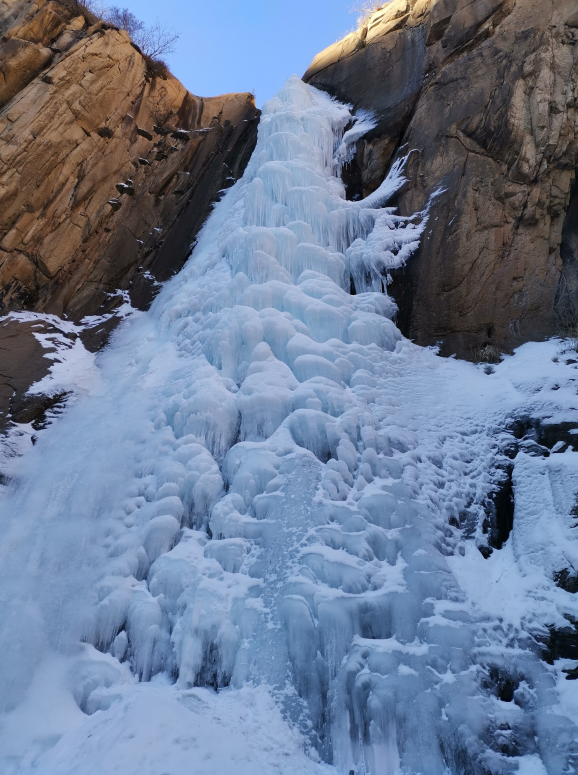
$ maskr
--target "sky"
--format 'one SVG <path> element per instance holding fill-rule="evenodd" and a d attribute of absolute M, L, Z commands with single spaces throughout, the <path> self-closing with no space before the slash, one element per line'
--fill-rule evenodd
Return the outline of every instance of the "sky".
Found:
<path fill-rule="evenodd" d="M 356 0 L 110 0 L 107 4 L 125 7 L 146 23 L 151 23 L 157 18 L 176 28 L 180 35 L 175 53 L 165 58 L 172 72 L 190 91 L 199 96 L 213 96 L 224 93 L 254 91 L 258 106 L 275 94 L 289 76 L 295 74 L 302 76 L 316 54 L 348 33 L 356 26 L 357 13 L 350 11 Z"/>

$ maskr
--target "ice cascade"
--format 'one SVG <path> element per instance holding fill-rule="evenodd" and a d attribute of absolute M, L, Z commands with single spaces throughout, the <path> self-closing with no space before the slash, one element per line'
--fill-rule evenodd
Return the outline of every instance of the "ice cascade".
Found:
<path fill-rule="evenodd" d="M 164 288 L 149 313 L 125 325 L 101 360 L 102 386 L 97 394 L 77 401 L 18 465 L 15 484 L 1 506 L 2 711 L 13 710 L 48 653 L 67 659 L 66 682 L 83 714 L 112 713 L 124 683 L 152 681 L 154 691 L 179 691 L 180 702 L 193 702 L 194 687 L 211 687 L 224 696 L 263 686 L 310 751 L 311 770 L 360 775 L 506 773 L 539 750 L 551 773 L 562 771 L 569 730 L 561 716 L 537 712 L 552 703 L 549 677 L 532 652 L 515 643 L 504 649 L 504 634 L 473 618 L 447 561 L 458 543 L 449 519 L 477 496 L 468 464 L 454 460 L 464 476 L 459 485 L 419 480 L 414 430 L 393 427 L 392 389 L 411 350 L 391 320 L 396 307 L 386 293 L 389 270 L 403 265 L 418 246 L 428 213 L 405 219 L 385 205 L 404 183 L 403 160 L 396 162 L 384 183 L 364 201 L 347 201 L 338 170 L 371 118 L 363 115 L 356 132 L 349 109 L 293 77 L 264 108 L 257 146 L 245 174 L 215 208 L 185 269 Z M 487 675 L 508 676 L 519 702 L 506 703 L 490 691 Z"/>

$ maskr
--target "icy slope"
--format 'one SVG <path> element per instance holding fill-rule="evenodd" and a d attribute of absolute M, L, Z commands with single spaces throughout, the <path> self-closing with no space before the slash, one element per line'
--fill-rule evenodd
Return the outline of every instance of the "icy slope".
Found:
<path fill-rule="evenodd" d="M 404 340 L 390 319 L 396 308 L 384 292 L 388 269 L 403 263 L 417 247 L 428 213 L 406 220 L 383 206 L 404 182 L 400 164 L 365 202 L 347 202 L 338 175 L 352 132 L 349 110 L 293 77 L 264 110 L 257 148 L 243 179 L 228 192 L 211 217 L 187 266 L 161 293 L 150 313 L 128 322 L 100 361 L 101 387 L 71 407 L 13 467 L 14 484 L 4 496 L 0 523 L 1 689 L 0 763 L 7 773 L 211 773 L 215 775 L 334 772 L 361 775 L 529 772 L 559 774 L 573 762 L 577 721 L 559 668 L 541 662 L 538 638 L 568 624 L 573 595 L 554 585 L 553 574 L 576 561 L 559 553 L 572 536 L 574 452 L 538 459 L 525 446 L 516 457 L 513 476 L 519 499 L 512 538 L 486 561 L 474 546 L 488 547 L 483 528 L 488 496 L 503 475 L 500 431 L 514 413 L 547 411 L 548 377 L 525 376 L 523 356 L 507 360 L 490 375 L 469 364 L 447 361 Z M 565 370 L 542 344 L 531 362 Z M 544 546 L 544 522 L 555 509 L 560 531 Z M 570 386 L 556 393 L 561 413 L 569 413 L 574 392 Z M 536 476 L 552 482 L 549 501 Z"/>

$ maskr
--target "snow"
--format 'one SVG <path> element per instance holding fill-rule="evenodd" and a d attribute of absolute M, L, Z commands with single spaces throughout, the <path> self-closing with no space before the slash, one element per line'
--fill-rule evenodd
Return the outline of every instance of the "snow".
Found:
<path fill-rule="evenodd" d="M 97 711 L 87 717 L 80 710 L 71 692 L 64 691 L 61 684 L 86 670 L 82 657 L 95 660 L 95 654 L 83 654 L 74 661 L 72 669 L 62 658 L 51 656 L 40 666 L 37 680 L 22 705 L 6 725 L 3 752 L 5 759 L 20 760 L 17 771 L 75 775 L 79 772 L 96 775 L 135 772 L 147 775 L 169 772 L 173 775 L 212 775 L 216 772 L 226 772 L 238 775 L 312 775 L 330 770 L 313 762 L 303 752 L 298 735 L 288 730 L 275 703 L 264 687 L 246 687 L 236 692 L 227 692 L 217 695 L 210 690 L 201 688 L 184 691 L 166 691 L 171 683 L 162 675 L 155 682 L 136 684 L 127 676 L 118 676 L 123 682 L 107 689 L 98 690 L 101 706 L 109 708 L 107 712 Z M 40 735 L 35 747 L 22 745 L 21 726 L 33 723 Z"/>
<path fill-rule="evenodd" d="M 100 372 L 96 362 L 95 354 L 86 349 L 79 335 L 84 331 L 109 320 L 113 315 L 121 321 L 135 315 L 136 311 L 131 305 L 126 292 L 119 292 L 124 302 L 112 313 L 100 316 L 86 316 L 77 324 L 54 315 L 29 311 L 12 312 L 0 318 L 0 322 L 8 321 L 37 323 L 39 330 L 32 333 L 43 348 L 48 350 L 44 357 L 52 361 L 48 374 L 29 388 L 27 395 L 55 395 L 65 393 L 91 393 L 99 390 L 101 386 Z M 44 327 L 49 327 L 49 333 L 43 332 Z"/>
<path fill-rule="evenodd" d="M 100 381 L 100 374 L 95 362 L 95 355 L 86 350 L 79 337 L 72 342 L 62 335 L 56 334 L 42 334 L 38 333 L 34 335 L 44 347 L 49 348 L 56 347 L 56 351 L 45 355 L 53 361 L 48 375 L 29 388 L 28 394 L 51 394 L 70 391 L 70 390 L 91 392 L 98 389 Z"/>
<path fill-rule="evenodd" d="M 363 110 L 359 110 L 357 114 L 351 118 L 352 127 L 344 132 L 341 143 L 337 148 L 335 152 L 335 159 L 338 164 L 337 171 L 340 176 L 342 167 L 353 159 L 356 151 L 356 142 L 377 126 L 377 119 L 371 112 Z"/>
<path fill-rule="evenodd" d="M 8 774 L 51 773 L 328 773 L 375 775 L 521 772 L 560 775 L 577 760 L 578 714 L 563 672 L 578 664 L 567 657 L 549 665 L 539 658 L 550 627 L 563 627 L 578 614 L 575 596 L 554 584 L 555 573 L 577 565 L 572 512 L 578 487 L 578 452 L 545 452 L 528 437 L 510 461 L 503 450 L 515 441 L 507 426 L 516 416 L 551 422 L 575 421 L 576 372 L 559 341 L 527 344 L 492 369 L 443 358 L 404 339 L 392 321 L 396 307 L 385 292 L 388 270 L 409 260 L 427 224 L 428 211 L 403 219 L 385 205 L 404 182 L 402 159 L 375 193 L 360 202 L 347 201 L 339 175 L 344 150 L 371 121 L 365 116 L 344 136 L 351 110 L 293 77 L 264 108 L 258 143 L 245 175 L 215 208 L 185 269 L 162 289 L 149 313 L 128 318 L 94 366 L 71 347 L 67 379 L 84 389 L 56 423 L 39 434 L 37 445 L 10 465 L 14 482 L 0 501 L 0 649 L 0 769 Z M 516 496 L 514 528 L 505 545 L 485 559 L 479 549 L 489 549 L 484 510 L 510 462 Z"/>

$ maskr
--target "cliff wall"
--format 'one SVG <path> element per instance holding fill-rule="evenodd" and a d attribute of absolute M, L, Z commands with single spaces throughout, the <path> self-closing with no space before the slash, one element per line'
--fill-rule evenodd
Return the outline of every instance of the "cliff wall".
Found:
<path fill-rule="evenodd" d="M 110 295 L 129 288 L 136 303 L 147 304 L 154 281 L 165 280 L 183 264 L 196 234 L 221 189 L 232 183 L 241 173 L 255 143 L 258 114 L 251 94 L 230 94 L 208 99 L 193 96 L 169 73 L 144 59 L 124 31 L 109 28 L 71 2 L 0 0 L 0 160 L 0 312 L 22 307 L 78 318 L 110 306 Z"/>
<path fill-rule="evenodd" d="M 429 226 L 418 255 L 395 275 L 390 291 L 400 306 L 398 322 L 404 333 L 421 344 L 442 343 L 442 353 L 477 359 L 535 338 L 575 330 L 578 324 L 578 189 L 575 184 L 578 161 L 578 10 L 574 0 L 393 0 L 371 16 L 368 24 L 318 55 L 303 79 L 360 109 L 373 110 L 379 122 L 375 130 L 359 143 L 356 158 L 347 172 L 350 197 L 365 195 L 377 187 L 394 159 L 413 150 L 407 168 L 409 182 L 397 201 L 403 215 L 423 209 L 436 189 L 443 192 L 433 201 Z"/>
<path fill-rule="evenodd" d="M 191 94 L 164 67 L 144 57 L 125 32 L 106 25 L 74 0 L 0 0 L 0 315 L 19 309 L 53 314 L 77 321 L 88 315 L 110 313 L 122 304 L 127 290 L 134 306 L 146 309 L 160 284 L 179 270 L 190 253 L 196 235 L 221 192 L 240 177 L 255 145 L 259 114 L 251 94 L 230 94 L 206 99 Z M 46 361 L 30 366 L 22 385 L 22 370 L 14 356 L 19 347 L 34 353 L 40 349 L 18 339 L 18 331 L 29 338 L 31 325 L 3 327 L 0 339 L 8 338 L 6 347 L 0 345 L 0 394 L 23 394 L 33 378 L 46 372 Z M 102 345 L 116 321 L 114 316 L 84 339 L 93 350 Z M 9 411 L 2 398 L 0 413 Z"/>

